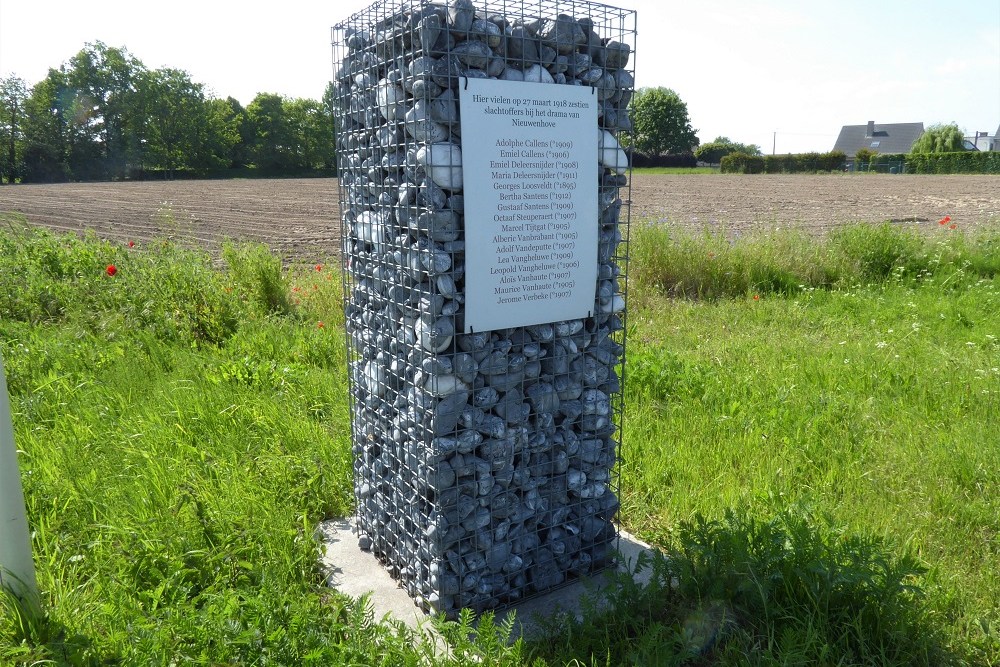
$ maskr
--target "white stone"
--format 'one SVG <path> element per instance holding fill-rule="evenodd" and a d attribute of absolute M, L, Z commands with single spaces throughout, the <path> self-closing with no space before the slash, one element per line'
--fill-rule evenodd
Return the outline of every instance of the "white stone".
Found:
<path fill-rule="evenodd" d="M 359 215 L 355 224 L 355 233 L 358 238 L 366 242 L 381 247 L 385 242 L 385 226 L 384 221 L 381 216 L 376 213 L 369 211 L 364 211 Z"/>
<path fill-rule="evenodd" d="M 406 98 L 406 93 L 402 88 L 384 78 L 378 81 L 377 92 L 377 101 L 381 115 L 386 119 L 392 121 L 402 117 L 405 112 L 404 102 Z"/>
<path fill-rule="evenodd" d="M 603 167 L 611 169 L 620 175 L 624 175 L 628 169 L 628 159 L 617 140 L 611 133 L 606 130 L 598 130 L 599 134 L 598 143 L 598 150 L 599 164 Z"/>
<path fill-rule="evenodd" d="M 462 160 L 461 148 L 457 144 L 446 143 L 434 143 L 420 148 L 417 154 L 417 162 L 424 167 L 429 178 L 441 188 L 453 191 L 461 189 L 463 185 Z"/>
<path fill-rule="evenodd" d="M 418 100 L 405 114 L 404 120 L 406 132 L 417 141 L 429 143 L 441 142 L 448 138 L 449 131 L 445 126 L 431 120 L 427 107 L 422 100 Z"/>
<path fill-rule="evenodd" d="M 547 69 L 541 66 L 536 64 L 525 69 L 523 75 L 525 82 L 554 83 L 554 79 Z"/>
<path fill-rule="evenodd" d="M 443 397 L 461 391 L 467 391 L 469 387 L 454 375 L 429 375 L 424 382 L 424 388 L 433 395 L 439 397 Z"/>

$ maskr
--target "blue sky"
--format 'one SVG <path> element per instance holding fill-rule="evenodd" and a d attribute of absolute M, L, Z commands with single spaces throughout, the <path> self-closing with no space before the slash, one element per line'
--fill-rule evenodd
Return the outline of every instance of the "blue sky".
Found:
<path fill-rule="evenodd" d="M 652 0 L 624 0 L 611 4 L 637 12 L 636 85 L 672 87 L 688 105 L 690 118 L 703 142 L 722 135 L 781 153 L 831 149 L 842 124 L 901 122 L 956 122 L 969 133 L 980 129 L 994 133 L 1000 124 L 1000 0 L 848 0 L 807 2 L 787 0 L 668 2 Z M 97 3 L 47 1 L 0 0 L 0 77 L 14 72 L 33 84 L 91 40 L 124 47 L 151 68 L 166 66 L 184 69 L 215 94 L 249 102 L 256 92 L 273 92 L 292 97 L 320 97 L 331 72 L 330 27 L 371 3 L 363 0 L 287 0 L 281 3 L 174 0 L 170 3 L 107 0 Z"/>

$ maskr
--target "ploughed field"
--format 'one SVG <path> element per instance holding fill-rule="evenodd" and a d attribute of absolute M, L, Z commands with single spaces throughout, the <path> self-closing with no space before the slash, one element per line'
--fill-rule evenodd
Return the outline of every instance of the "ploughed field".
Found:
<path fill-rule="evenodd" d="M 291 262 L 324 261 L 338 254 L 340 234 L 337 183 L 336 179 L 255 179 L 251 180 L 96 183 L 0 186 L 0 212 L 20 212 L 31 224 L 74 233 L 89 230 L 108 240 L 142 242 L 164 237 L 196 243 L 214 251 L 224 239 L 260 241 Z M 690 229 L 711 229 L 734 235 L 757 229 L 793 227 L 820 234 L 837 225 L 856 221 L 875 222 L 891 220 L 906 224 L 932 224 L 946 215 L 961 228 L 1000 223 L 1000 176 L 803 175 L 638 175 L 634 176 L 629 195 L 632 221 L 659 221 Z"/>

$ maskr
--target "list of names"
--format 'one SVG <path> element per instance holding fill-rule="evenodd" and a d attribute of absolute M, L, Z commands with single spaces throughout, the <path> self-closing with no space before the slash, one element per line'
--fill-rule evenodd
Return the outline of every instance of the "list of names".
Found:
<path fill-rule="evenodd" d="M 472 79 L 461 90 L 466 243 L 466 331 L 481 331 L 585 317 L 593 310 L 597 268 L 597 101 L 591 88 L 561 85 Z"/>

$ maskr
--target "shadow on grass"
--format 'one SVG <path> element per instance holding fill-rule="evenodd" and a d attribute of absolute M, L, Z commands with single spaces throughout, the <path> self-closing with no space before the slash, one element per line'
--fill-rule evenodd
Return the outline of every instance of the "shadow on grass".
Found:
<path fill-rule="evenodd" d="M 630 573 L 622 574 L 601 605 L 595 605 L 580 619 L 558 618 L 546 628 L 545 639 L 529 644 L 529 655 L 556 664 L 654 664 L 658 665 L 821 664 L 937 665 L 960 664 L 962 657 L 952 654 L 921 589 L 926 569 L 909 553 L 898 554 L 880 538 L 851 535 L 811 517 L 785 512 L 769 522 L 728 514 L 721 520 L 697 519 L 681 524 L 672 543 L 637 566 L 653 571 L 649 584 L 641 587 Z"/>

